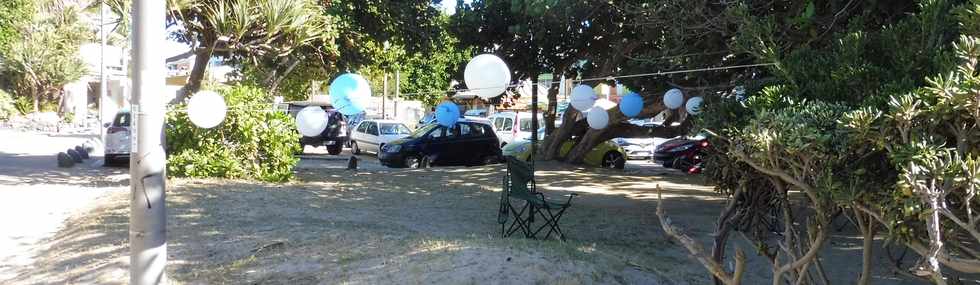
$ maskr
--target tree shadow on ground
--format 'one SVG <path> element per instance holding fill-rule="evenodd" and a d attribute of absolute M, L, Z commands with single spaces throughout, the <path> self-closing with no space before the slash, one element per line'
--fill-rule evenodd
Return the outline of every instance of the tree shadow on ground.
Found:
<path fill-rule="evenodd" d="M 553 282 L 564 275 L 572 282 L 605 283 L 702 284 L 710 282 L 705 271 L 664 235 L 655 214 L 657 183 L 663 185 L 667 210 L 677 221 L 690 226 L 688 231 L 706 243 L 724 200 L 692 175 L 639 176 L 619 171 L 581 168 L 552 163 L 540 163 L 537 172 L 539 189 L 551 198 L 570 193 L 580 194 L 561 222 L 569 242 L 501 238 L 496 213 L 505 166 L 356 171 L 331 169 L 299 169 L 295 183 L 275 184 L 228 180 L 172 179 L 168 194 L 169 277 L 181 282 L 202 283 L 466 283 L 513 277 L 516 283 Z M 62 231 L 38 255 L 39 265 L 24 272 L 18 277 L 45 283 L 126 283 L 129 200 L 128 193 L 116 197 L 91 214 L 70 220 L 71 227 Z M 763 282 L 772 274 L 765 270 L 748 271 L 747 283 Z M 760 258 L 749 261 L 757 269 L 768 268 Z"/>

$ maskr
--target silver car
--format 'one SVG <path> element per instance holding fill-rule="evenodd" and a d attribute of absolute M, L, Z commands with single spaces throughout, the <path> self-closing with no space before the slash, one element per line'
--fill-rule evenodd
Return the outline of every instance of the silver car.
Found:
<path fill-rule="evenodd" d="M 131 140 L 132 135 L 131 132 L 132 117 L 129 111 L 120 111 L 116 115 L 111 123 L 106 123 L 105 126 L 107 128 L 106 133 L 104 147 L 104 165 L 112 165 L 124 162 L 128 162 L 131 150 L 132 141 Z"/>
<path fill-rule="evenodd" d="M 394 140 L 406 137 L 410 135 L 411 131 L 407 126 L 399 122 L 387 120 L 365 120 L 360 122 L 351 134 L 351 140 L 350 144 L 352 153 L 357 154 L 365 152 L 379 153 L 381 148 L 386 144 Z"/>

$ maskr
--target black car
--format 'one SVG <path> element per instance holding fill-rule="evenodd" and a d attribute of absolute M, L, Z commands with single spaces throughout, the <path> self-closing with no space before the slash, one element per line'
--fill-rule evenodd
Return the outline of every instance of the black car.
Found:
<path fill-rule="evenodd" d="M 447 166 L 463 165 L 470 166 L 496 163 L 501 160 L 501 152 L 497 138 L 490 125 L 486 123 L 467 120 L 456 123 L 451 129 L 437 124 L 429 124 L 418 129 L 408 137 L 392 141 L 382 148 L 379 158 L 383 165 L 391 167 L 403 167 L 418 168 L 432 165 Z"/>
<path fill-rule="evenodd" d="M 300 139 L 301 149 L 308 145 L 315 146 L 325 146 L 329 154 L 334 155 L 340 154 L 343 148 L 349 142 L 350 134 L 346 118 L 338 111 L 331 106 L 327 105 L 318 105 L 307 102 L 290 102 L 285 104 L 288 106 L 288 114 L 295 118 L 298 112 L 304 108 L 310 106 L 318 106 L 326 112 L 328 117 L 328 125 L 320 135 L 313 137 L 302 136 Z"/>
<path fill-rule="evenodd" d="M 673 168 L 683 170 L 690 173 L 696 173 L 700 171 L 700 165 L 702 161 L 703 149 L 710 147 L 706 138 L 676 138 L 665 142 L 656 147 L 654 153 L 653 158 L 655 162 L 660 163 L 667 168 Z"/>

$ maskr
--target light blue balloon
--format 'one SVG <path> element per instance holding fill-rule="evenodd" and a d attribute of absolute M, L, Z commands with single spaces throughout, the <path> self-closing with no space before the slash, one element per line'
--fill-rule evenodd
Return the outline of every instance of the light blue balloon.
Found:
<path fill-rule="evenodd" d="M 364 111 L 371 95 L 370 85 L 363 77 L 357 74 L 350 73 L 346 73 L 341 75 L 332 81 L 329 87 L 329 92 L 331 103 L 336 108 L 344 115 L 352 115 Z"/>
<path fill-rule="evenodd" d="M 454 103 L 450 102 L 444 102 L 439 104 L 436 108 L 435 113 L 436 121 L 441 125 L 447 127 L 452 127 L 457 122 L 460 117 L 460 110 L 458 106 Z"/>
<path fill-rule="evenodd" d="M 642 97 L 638 94 L 634 92 L 630 92 L 628 95 L 623 96 L 619 104 L 620 111 L 625 115 L 629 117 L 634 117 L 640 114 L 643 108 L 643 101 Z"/>

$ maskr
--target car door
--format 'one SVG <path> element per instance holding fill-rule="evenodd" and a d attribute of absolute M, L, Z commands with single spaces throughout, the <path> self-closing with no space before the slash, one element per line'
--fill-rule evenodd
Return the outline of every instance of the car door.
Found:
<path fill-rule="evenodd" d="M 355 129 L 351 133 L 351 139 L 358 144 L 358 147 L 363 151 L 365 150 L 366 144 L 364 141 L 365 139 L 367 126 L 369 122 L 365 121 L 358 124 Z"/>
<path fill-rule="evenodd" d="M 510 117 L 502 117 L 501 127 L 496 130 L 496 134 L 502 143 L 509 143 L 512 141 L 513 137 L 514 118 Z"/>
<path fill-rule="evenodd" d="M 365 140 L 366 149 L 371 152 L 377 153 L 379 150 L 379 131 L 377 122 L 369 122 L 369 123 L 366 129 Z"/>
<path fill-rule="evenodd" d="M 428 157 L 430 165 L 451 165 L 452 160 L 448 155 L 450 145 L 453 143 L 448 136 L 452 135 L 452 130 L 442 126 L 438 126 L 432 130 L 426 135 L 426 139 L 423 147 L 422 148 L 423 155 Z"/>

